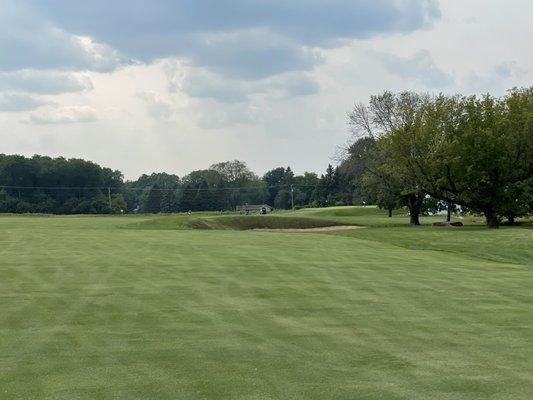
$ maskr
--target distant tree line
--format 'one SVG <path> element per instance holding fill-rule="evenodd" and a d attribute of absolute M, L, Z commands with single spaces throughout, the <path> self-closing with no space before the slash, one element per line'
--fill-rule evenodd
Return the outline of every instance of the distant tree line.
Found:
<path fill-rule="evenodd" d="M 118 171 L 114 171 L 108 168 L 104 168 L 92 162 L 78 159 L 53 158 L 36 155 L 30 158 L 18 155 L 8 155 L 0 154 L 0 212 L 26 213 L 30 212 L 67 214 L 106 213 L 116 211 L 123 206 L 120 194 L 124 186 L 122 174 Z M 109 195 L 112 191 L 111 208 L 109 204 Z"/>
<path fill-rule="evenodd" d="M 485 214 L 487 227 L 496 228 L 503 218 L 512 225 L 516 218 L 533 212 L 533 88 L 510 90 L 507 95 L 500 98 L 487 95 L 481 97 L 440 95 L 436 96 L 406 92 L 396 94 L 387 92 L 371 97 L 368 105 L 357 104 L 349 115 L 349 123 L 356 139 L 347 149 L 341 167 L 351 175 L 356 189 L 373 203 L 391 211 L 398 206 L 408 206 L 412 225 L 419 225 L 419 216 L 427 206 L 452 211 L 458 206 L 462 209 Z"/>
<path fill-rule="evenodd" d="M 125 213 L 139 212 L 144 213 L 164 213 L 198 211 L 219 211 L 234 210 L 238 205 L 266 203 L 278 209 L 309 206 L 322 206 L 354 203 L 353 185 L 349 183 L 350 179 L 337 168 L 329 166 L 325 175 L 319 177 L 314 173 L 307 172 L 302 175 L 295 175 L 290 168 L 279 167 L 267 172 L 262 178 L 251 171 L 244 162 L 236 160 L 211 165 L 208 169 L 194 171 L 181 178 L 176 175 L 164 173 L 145 175 L 134 181 L 124 181 L 122 172 L 102 167 L 95 163 L 79 159 L 52 158 L 36 155 L 30 158 L 18 155 L 0 154 L 0 212 L 17 213 L 94 214 Z"/>

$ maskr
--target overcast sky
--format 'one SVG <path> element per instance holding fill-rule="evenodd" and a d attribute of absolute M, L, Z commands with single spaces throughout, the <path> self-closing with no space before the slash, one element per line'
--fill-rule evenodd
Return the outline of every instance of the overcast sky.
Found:
<path fill-rule="evenodd" d="M 132 180 L 141 174 L 162 171 L 181 175 L 223 160 L 241 159 L 260 175 L 273 167 L 290 165 L 295 171 L 324 171 L 337 147 L 348 139 L 345 116 L 355 102 L 367 100 L 370 95 L 388 89 L 471 94 L 488 92 L 500 95 L 513 86 L 533 86 L 533 2 L 529 0 L 193 0 L 99 0 L 85 1 L 59 0 L 0 0 L 0 153 L 37 154 L 85 158 L 121 171 Z"/>

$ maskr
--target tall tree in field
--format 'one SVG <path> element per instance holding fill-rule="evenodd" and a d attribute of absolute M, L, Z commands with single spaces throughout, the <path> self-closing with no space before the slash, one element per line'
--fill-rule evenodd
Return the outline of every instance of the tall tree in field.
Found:
<path fill-rule="evenodd" d="M 401 187 L 400 193 L 409 208 L 411 225 L 420 225 L 419 216 L 425 195 L 423 187 L 413 174 L 408 171 L 392 157 L 393 153 L 390 144 L 390 137 L 394 132 L 408 136 L 417 130 L 420 123 L 420 111 L 426 97 L 412 92 L 405 92 L 396 95 L 388 91 L 384 93 L 370 98 L 369 105 L 357 104 L 348 116 L 348 122 L 356 138 L 369 137 L 377 141 L 380 148 L 380 152 L 385 154 L 381 159 L 382 165 L 380 169 L 387 172 L 383 176 L 388 176 L 395 186 Z"/>

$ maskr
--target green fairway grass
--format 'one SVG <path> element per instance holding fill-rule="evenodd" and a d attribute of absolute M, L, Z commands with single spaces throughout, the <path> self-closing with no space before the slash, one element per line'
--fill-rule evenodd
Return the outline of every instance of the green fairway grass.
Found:
<path fill-rule="evenodd" d="M 422 218 L 426 226 L 409 227 L 405 216 L 386 217 L 386 213 L 370 206 L 304 210 L 267 216 L 288 221 L 253 222 L 257 216 L 203 214 L 118 216 L 0 216 L 0 399 L 512 399 L 532 399 L 533 386 L 533 230 L 529 224 L 487 231 L 480 218 L 466 218 L 464 228 L 429 227 L 430 223 L 443 217 Z M 362 230 L 320 233 L 249 232 L 259 223 L 291 228 L 340 224 L 363 225 Z"/>

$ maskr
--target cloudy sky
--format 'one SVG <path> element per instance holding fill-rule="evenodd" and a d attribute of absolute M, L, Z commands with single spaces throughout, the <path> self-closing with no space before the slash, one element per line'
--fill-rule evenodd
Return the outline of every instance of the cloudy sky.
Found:
<path fill-rule="evenodd" d="M 205 0 L 99 0 L 85 1 L 59 0 L 0 0 L 0 152 L 86 158 L 122 171 L 131 180 L 143 173 L 165 171 L 181 175 L 223 160 L 242 159 L 260 174 L 273 167 L 290 165 L 295 171 L 323 171 L 335 152 L 335 147 L 348 139 L 345 116 L 355 101 L 365 101 L 370 95 L 388 89 L 472 94 L 489 92 L 500 96 L 509 87 L 533 85 L 533 2 L 529 0 Z"/>

